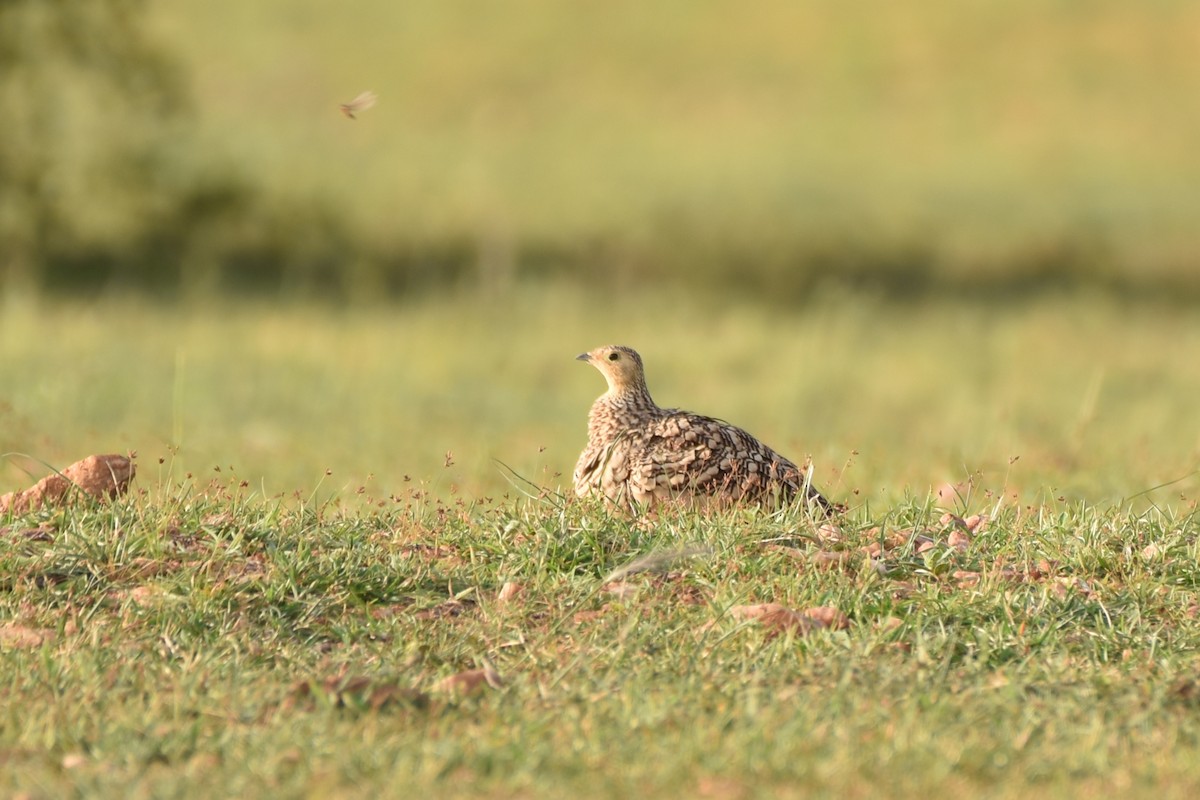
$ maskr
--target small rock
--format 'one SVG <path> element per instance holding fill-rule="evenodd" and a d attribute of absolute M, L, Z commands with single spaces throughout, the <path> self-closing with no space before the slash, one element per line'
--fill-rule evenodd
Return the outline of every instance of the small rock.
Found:
<path fill-rule="evenodd" d="M 975 514 L 965 518 L 963 522 L 969 533 L 974 533 L 981 532 L 985 528 L 989 518 L 987 514 Z"/>

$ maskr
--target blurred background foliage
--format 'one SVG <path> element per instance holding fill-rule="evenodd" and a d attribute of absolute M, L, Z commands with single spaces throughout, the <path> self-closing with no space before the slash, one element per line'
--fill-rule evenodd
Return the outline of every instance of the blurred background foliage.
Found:
<path fill-rule="evenodd" d="M 1185 0 L 1132 3 L 1109 0 L 936 0 L 899 4 L 771 0 L 751 6 L 713 0 L 476 3 L 459 0 L 366 0 L 346 6 L 313 0 L 87 0 L 2 0 L 0 15 L 0 287 L 74 293 L 129 287 L 185 296 L 240 291 L 374 299 L 439 285 L 495 286 L 541 276 L 601 275 L 623 289 L 652 281 L 794 300 L 824 282 L 877 287 L 889 293 L 990 293 L 1084 284 L 1171 299 L 1200 295 L 1200 58 L 1200 5 Z M 379 106 L 350 121 L 336 107 L 366 88 L 378 92 Z"/>

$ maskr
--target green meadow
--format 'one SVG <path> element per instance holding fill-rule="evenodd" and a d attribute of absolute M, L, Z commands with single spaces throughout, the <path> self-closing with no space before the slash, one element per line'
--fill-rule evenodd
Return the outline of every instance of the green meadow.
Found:
<path fill-rule="evenodd" d="M 7 310 L 0 338 L 6 385 L 2 427 L 6 457 L 3 488 L 16 488 L 89 452 L 137 450 L 140 469 L 131 496 L 108 505 L 46 509 L 0 520 L 3 718 L 1 787 L 23 796 L 412 796 L 754 796 L 978 794 L 997 797 L 1122 795 L 1188 797 L 1200 787 L 1200 718 L 1197 711 L 1197 453 L 1195 314 L 1093 298 L 1051 298 L 999 307 L 941 301 L 914 306 L 835 294 L 790 312 L 713 299 L 678 306 L 670 295 L 637 295 L 597 309 L 594 290 L 538 286 L 499 296 L 458 295 L 356 310 L 232 301 L 217 308 L 161 308 L 128 298 Z M 569 475 L 601 377 L 571 357 L 609 339 L 641 347 L 657 399 L 734 419 L 792 456 L 813 455 L 816 483 L 851 508 L 832 530 L 794 510 L 630 519 L 570 498 Z M 832 607 L 846 616 L 845 628 L 810 630 L 789 615 Z M 498 681 L 464 693 L 446 685 L 485 666 Z M 745 619 L 743 605 L 781 603 L 782 624 Z M 966 536 L 945 511 L 991 518 Z"/>
<path fill-rule="evenodd" d="M 1198 8 L 1185 2 L 761 3 L 364 2 L 342 6 L 304 0 L 53 3 L 19 0 L 1 7 L 0 282 L 0 495 L 93 453 L 136 453 L 138 471 L 129 495 L 0 515 L 0 793 L 12 797 L 931 797 L 1192 797 L 1200 793 L 1200 308 Z M 795 460 L 812 459 L 814 484 L 848 510 L 833 521 L 753 508 L 629 517 L 571 495 L 570 476 L 602 378 L 573 357 L 600 344 L 630 344 L 642 354 L 655 400 L 733 421 Z M 351 121 L 337 107 L 368 88 L 380 101 Z"/>
<path fill-rule="evenodd" d="M 700 296 L 681 306 L 670 292 L 610 296 L 603 288 L 542 285 L 498 295 L 450 294 L 407 303 L 353 308 L 231 300 L 218 307 L 159 307 L 146 301 L 50 302 L 8 309 L 0 321 L 0 354 L 7 384 L 0 411 L 0 452 L 27 454 L 6 459 L 0 488 L 17 489 L 46 472 L 37 459 L 60 468 L 88 453 L 137 451 L 143 487 L 188 478 L 200 483 L 231 470 L 261 495 L 351 496 L 361 488 L 381 498 L 418 484 L 435 495 L 500 496 L 524 485 L 513 474 L 556 491 L 566 483 L 585 438 L 587 408 L 604 389 L 603 378 L 572 357 L 602 343 L 626 343 L 643 353 L 656 400 L 732 420 L 796 459 L 813 456 L 818 482 L 851 503 L 882 509 L 910 495 L 922 498 L 944 483 L 971 482 L 1025 504 L 1065 498 L 1094 502 L 1191 503 L 1200 481 L 1195 473 L 1200 429 L 1193 402 L 1200 391 L 1200 320 L 1192 309 L 1126 304 L 1101 297 L 1053 297 L 994 305 L 943 300 L 907 305 L 857 294 L 829 294 L 795 310 Z"/>

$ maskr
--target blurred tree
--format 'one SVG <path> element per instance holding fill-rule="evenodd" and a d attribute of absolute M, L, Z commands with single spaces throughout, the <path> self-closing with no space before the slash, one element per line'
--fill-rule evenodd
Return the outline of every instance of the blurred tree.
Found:
<path fill-rule="evenodd" d="M 49 259 L 65 255 L 81 269 L 87 266 L 86 252 L 109 253 L 145 235 L 145 228 L 163 207 L 161 164 L 168 159 L 172 134 L 188 117 L 189 102 L 180 70 L 169 54 L 157 47 L 142 27 L 144 0 L 0 0 L 0 109 L 4 130 L 0 140 L 0 290 L 36 283 Z"/>

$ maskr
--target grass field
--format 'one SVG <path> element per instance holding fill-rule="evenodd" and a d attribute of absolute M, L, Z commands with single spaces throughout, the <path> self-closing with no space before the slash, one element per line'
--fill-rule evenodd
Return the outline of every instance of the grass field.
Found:
<path fill-rule="evenodd" d="M 1142 290 L 1173 278 L 1192 286 L 1200 169 L 1194 31 L 1199 21 L 1194 3 L 924 2 L 917 7 L 768 1 L 750 10 L 730 3 L 608 3 L 598 7 L 530 0 L 487 10 L 461 2 L 363 2 L 349 10 L 310 0 L 214 1 L 154 5 L 151 29 L 188 70 L 198 114 L 189 153 L 210 155 L 277 199 L 312 198 L 338 211 L 359 238 L 341 246 L 399 253 L 424 242 L 461 248 L 484 274 L 532 268 L 525 257 L 550 251 L 571 266 L 729 284 L 746 274 L 767 282 L 772 292 L 850 273 L 920 275 L 961 282 L 1051 274 L 1084 280 L 1113 275 Z M 380 94 L 378 106 L 351 123 L 335 107 L 367 88 Z"/>
<path fill-rule="evenodd" d="M 796 310 L 604 290 L 540 287 L 494 296 L 445 296 L 403 306 L 342 309 L 228 302 L 213 308 L 161 308 L 121 297 L 77 304 L 9 305 L 0 316 L 0 446 L 61 466 L 88 452 L 138 450 L 136 493 L 110 507 L 47 510 L 0 521 L 0 685 L 9 701 L 0 715 L 0 791 L 28 796 L 364 796 L 754 796 L 979 794 L 985 796 L 1193 796 L 1200 787 L 1197 459 L 1197 318 L 1191 311 L 1068 296 L 1010 305 L 898 304 L 830 294 Z M 559 497 L 601 378 L 571 357 L 606 340 L 640 347 L 656 399 L 731 418 L 792 455 L 814 454 L 817 483 L 852 507 L 836 535 L 793 513 L 663 517 L 645 526 Z M 814 630 L 787 612 L 749 621 L 738 607 L 770 601 L 796 611 L 836 607 L 849 626 Z M 932 486 L 971 479 L 952 510 L 992 518 L 966 536 L 929 499 Z M 502 681 L 463 695 L 443 683 L 486 664 Z M 8 458 L 1 489 L 26 485 L 28 460 Z M 497 460 L 547 490 L 509 484 Z"/>
<path fill-rule="evenodd" d="M 96 11 L 23 2 L 6 9 L 22 51 L 0 87 L 26 183 L 4 196 L 0 286 L 0 493 L 22 488 L 88 454 L 137 451 L 135 490 L 116 502 L 0 516 L 0 795 L 20 797 L 756 797 L 1193 797 L 1200 793 L 1200 357 L 1200 312 L 1195 309 L 1200 120 L 1195 3 L 927 2 L 918 7 L 841 3 L 549 3 L 211 1 L 145 5 L 149 41 L 183 66 L 177 118 L 134 107 L 92 30 L 120 30 L 134 4 Z M 831 527 L 787 509 L 631 520 L 565 496 L 600 377 L 573 356 L 605 342 L 637 347 L 657 401 L 733 420 L 797 461 L 812 455 L 815 484 L 850 510 Z M 336 107 L 366 88 L 380 103 L 352 123 Z M 279 286 L 238 272 L 276 269 Z"/>
<path fill-rule="evenodd" d="M 540 484 L 556 486 L 571 468 L 585 438 L 586 409 L 603 388 L 603 380 L 572 357 L 602 343 L 628 343 L 643 352 L 656 400 L 734 420 L 787 454 L 815 457 L 818 482 L 857 502 L 889 502 L 976 474 L 984 489 L 1019 491 L 1026 502 L 1065 497 L 1113 503 L 1194 472 L 1200 441 L 1194 399 L 1200 391 L 1196 313 L 1082 297 L 996 305 L 942 302 L 898 306 L 859 295 L 830 295 L 794 310 L 710 298 L 652 294 L 599 282 L 591 287 L 529 287 L 499 296 L 447 295 L 405 305 L 352 308 L 225 302 L 219 307 L 159 308 L 142 300 L 11 306 L 0 318 L 0 356 L 5 380 L 0 402 L 0 452 L 21 452 L 60 467 L 89 452 L 138 451 L 144 486 L 192 473 L 201 482 L 229 467 L 264 495 L 321 490 L 346 495 L 363 486 L 380 498 L 407 487 L 406 475 L 445 498 L 454 487 L 473 496 L 497 495 L 511 489 L 499 461 Z M 41 469 L 17 458 L 0 471 L 0 489 L 18 488 L 29 480 L 22 468 Z M 1191 500 L 1200 484 L 1195 475 L 1148 498 L 1163 503 L 1184 492 Z"/>
<path fill-rule="evenodd" d="M 1004 511 L 960 553 L 927 510 L 907 505 L 871 521 L 855 513 L 835 548 L 850 558 L 824 567 L 807 520 L 747 514 L 724 518 L 664 520 L 647 531 L 593 509 L 542 503 L 397 508 L 349 517 L 313 505 L 291 511 L 245 499 L 230 493 L 121 502 L 111 509 L 47 513 L 21 520 L 4 534 L 3 649 L 3 788 L 11 795 L 164 796 L 562 796 L 916 796 L 932 792 L 1006 797 L 1071 796 L 1190 797 L 1200 786 L 1196 519 L 1192 516 L 1103 512 L 1071 504 L 1024 516 Z M 734 619 L 735 607 L 766 600 L 794 608 L 835 607 L 849 617 L 848 629 L 801 632 Z M 460 697 L 441 682 L 488 663 L 504 684 Z M 662 554 L 652 571 L 611 574 L 643 553 L 669 554 L 699 542 L 706 551 L 672 561 Z M 905 537 L 915 524 L 941 542 L 919 556 Z M 900 545 L 871 561 L 858 548 L 898 534 Z M 524 588 L 513 600 L 497 597 L 509 581 Z"/>

